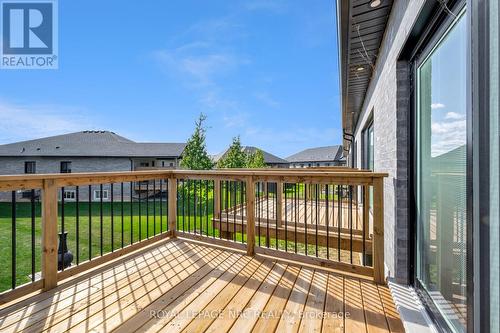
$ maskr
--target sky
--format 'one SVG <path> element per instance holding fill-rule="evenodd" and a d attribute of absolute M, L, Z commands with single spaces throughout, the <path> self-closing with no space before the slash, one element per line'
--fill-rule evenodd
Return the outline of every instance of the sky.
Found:
<path fill-rule="evenodd" d="M 138 142 L 185 142 L 193 131 L 194 121 L 202 111 L 207 117 L 207 145 L 209 153 L 214 154 L 226 148 L 234 136 L 240 136 L 243 145 L 252 145 L 283 157 L 309 147 L 339 144 L 341 140 L 341 128 L 335 0 L 307 0 L 187 1 L 59 0 L 59 70 L 0 70 L 0 144 L 83 130 L 110 130 Z"/>

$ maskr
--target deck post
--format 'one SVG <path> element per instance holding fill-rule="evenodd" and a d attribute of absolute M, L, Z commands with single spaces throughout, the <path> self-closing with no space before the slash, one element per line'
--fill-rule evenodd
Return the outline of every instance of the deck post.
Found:
<path fill-rule="evenodd" d="M 373 250 L 373 259 L 374 281 L 381 284 L 385 283 L 384 254 L 384 181 L 384 177 L 373 178 Z"/>
<path fill-rule="evenodd" d="M 174 176 L 168 179 L 168 220 L 169 230 L 172 237 L 176 237 L 177 231 L 176 233 L 177 217 L 177 180 Z"/>
<path fill-rule="evenodd" d="M 276 200 L 276 222 L 277 228 L 278 228 L 282 226 L 283 219 L 282 215 L 283 211 L 283 206 L 282 208 L 283 202 L 283 182 L 281 181 L 277 181 L 276 189 L 277 193 Z"/>
<path fill-rule="evenodd" d="M 247 231 L 247 255 L 252 256 L 255 254 L 255 183 L 252 176 L 246 177 L 246 209 Z"/>
<path fill-rule="evenodd" d="M 57 230 L 58 208 L 57 187 L 53 179 L 46 179 L 43 181 L 42 198 L 42 246 L 41 271 L 43 282 L 43 289 L 44 291 L 52 289 L 57 286 L 57 281 L 58 263 L 57 259 L 58 241 Z"/>
<path fill-rule="evenodd" d="M 221 210 L 220 203 L 220 192 L 221 188 L 220 183 L 221 182 L 219 179 L 215 179 L 214 182 L 214 190 L 213 194 L 214 200 L 214 209 L 213 218 L 215 219 L 219 219 L 219 224 L 220 222 L 220 208 Z"/>

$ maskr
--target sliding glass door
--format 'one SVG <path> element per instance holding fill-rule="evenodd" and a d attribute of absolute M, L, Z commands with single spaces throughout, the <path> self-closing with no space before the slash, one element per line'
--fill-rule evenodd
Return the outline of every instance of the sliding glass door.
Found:
<path fill-rule="evenodd" d="M 416 180 L 416 216 L 417 220 L 416 251 L 416 285 L 432 312 L 438 317 L 442 324 L 457 332 L 464 332 L 466 328 L 467 312 L 467 244 L 466 240 L 467 212 L 466 192 L 467 186 L 467 91 L 467 22 L 465 12 L 457 16 L 440 38 L 434 41 L 416 62 Z"/>

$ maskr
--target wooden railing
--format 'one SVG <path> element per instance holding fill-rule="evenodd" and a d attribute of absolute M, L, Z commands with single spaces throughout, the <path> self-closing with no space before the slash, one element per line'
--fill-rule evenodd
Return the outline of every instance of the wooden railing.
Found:
<path fill-rule="evenodd" d="M 48 290 L 56 287 L 59 281 L 167 237 L 185 237 L 245 249 L 248 255 L 261 254 L 311 263 L 360 274 L 373 276 L 374 281 L 384 284 L 383 180 L 386 174 L 342 168 L 325 170 L 283 169 L 191 171 L 185 170 L 159 170 L 126 172 L 24 175 L 0 176 L 0 192 L 12 193 L 11 209 L 12 235 L 11 244 L 0 245 L 12 252 L 12 287 L 0 295 L 0 303 L 39 289 Z M 16 238 L 18 225 L 23 218 L 15 213 L 23 202 L 31 206 L 31 235 L 32 276 L 26 285 L 19 281 L 18 262 L 29 258 L 20 258 L 16 251 L 20 246 L 27 246 L 26 253 L 30 253 L 29 244 L 19 244 Z M 70 249 L 76 257 L 71 266 L 62 265 L 58 255 L 58 232 L 68 232 L 72 241 Z M 16 199 L 21 191 L 41 191 L 41 218 L 37 216 L 36 199 Z M 156 190 L 134 192 L 138 182 L 151 184 Z M 88 231 L 86 238 L 81 235 L 83 222 Z M 41 235 L 37 234 L 36 222 L 41 221 Z M 39 236 L 41 244 L 40 254 L 35 243 Z M 103 224 L 109 225 L 111 231 L 104 230 Z M 35 278 L 38 268 L 42 274 Z M 41 265 L 36 264 L 39 255 Z"/>

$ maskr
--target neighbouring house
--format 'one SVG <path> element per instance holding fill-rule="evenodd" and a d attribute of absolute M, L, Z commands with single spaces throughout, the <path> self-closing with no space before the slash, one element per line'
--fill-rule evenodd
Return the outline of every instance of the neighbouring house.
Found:
<path fill-rule="evenodd" d="M 132 141 L 113 132 L 89 130 L 61 135 L 19 142 L 0 145 L 0 175 L 30 174 L 100 172 L 145 170 L 161 168 L 170 169 L 178 168 L 186 143 L 141 143 Z M 68 200 L 75 200 L 76 188 L 71 189 L 65 189 L 64 197 Z M 101 192 L 99 188 L 95 188 L 91 194 L 92 200 L 100 200 Z M 88 198 L 88 188 L 83 188 L 78 192 L 82 199 Z M 110 200 L 110 189 L 102 189 L 103 200 Z M 124 184 L 124 193 L 130 198 L 130 184 Z M 134 189 L 133 196 L 142 189 L 138 184 Z M 20 193 L 21 197 L 29 198 L 31 193 Z M 114 190 L 118 196 L 121 190 L 117 185 Z M 150 189 L 148 194 L 154 194 Z M 6 194 L 2 193 L 4 199 Z M 7 195 L 9 201 L 11 196 Z"/>
<path fill-rule="evenodd" d="M 274 168 L 288 168 L 289 164 L 288 161 L 270 153 L 263 150 L 259 148 L 251 146 L 242 146 L 242 151 L 248 154 L 254 154 L 258 149 L 262 151 L 264 157 L 264 161 L 267 167 Z M 224 151 L 214 156 L 213 155 L 213 160 L 216 164 L 222 157 L 224 157 L 227 152 L 229 148 Z"/>
<path fill-rule="evenodd" d="M 347 0 L 337 2 L 339 41 L 343 137 L 349 166 L 389 173 L 384 183 L 384 199 L 385 273 L 391 280 L 406 286 L 398 290 L 408 290 L 424 306 L 412 305 L 400 296 L 396 300 L 408 330 L 425 331 L 427 317 L 440 332 L 500 332 L 500 264 L 499 99 L 499 2 L 494 0 L 467 1 L 459 0 L 437 1 Z"/>
<path fill-rule="evenodd" d="M 345 159 L 343 156 L 343 149 L 341 145 L 333 145 L 335 146 L 316 147 L 303 150 L 288 157 L 286 159 L 290 164 L 290 168 L 318 167 L 322 167 L 345 166 Z"/>

